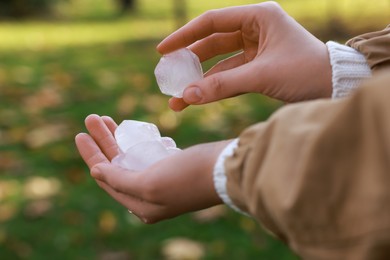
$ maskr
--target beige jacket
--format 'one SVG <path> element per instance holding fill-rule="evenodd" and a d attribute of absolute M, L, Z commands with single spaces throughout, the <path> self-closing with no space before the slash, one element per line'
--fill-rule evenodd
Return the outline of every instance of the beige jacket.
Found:
<path fill-rule="evenodd" d="M 369 65 L 373 71 L 377 71 L 381 69 L 390 68 L 390 24 L 384 30 L 375 32 L 367 33 L 356 37 L 348 41 L 346 44 L 352 47 L 358 51 L 364 54 L 366 58 Z"/>
<path fill-rule="evenodd" d="M 365 55 L 371 68 L 378 72 L 350 97 L 339 100 L 321 100 L 288 105 L 276 112 L 268 121 L 254 125 L 241 134 L 238 146 L 232 155 L 225 160 L 225 168 L 227 193 L 234 204 L 240 209 L 256 218 L 263 226 L 285 242 L 299 255 L 305 259 L 390 259 L 390 67 L 390 27 L 383 31 L 367 34 L 353 39 L 347 43 Z"/>

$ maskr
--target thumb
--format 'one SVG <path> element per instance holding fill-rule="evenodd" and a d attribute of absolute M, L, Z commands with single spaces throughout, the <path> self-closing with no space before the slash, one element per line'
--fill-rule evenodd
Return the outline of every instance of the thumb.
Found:
<path fill-rule="evenodd" d="M 129 185 L 132 181 L 131 178 L 134 173 L 130 171 L 112 164 L 108 163 L 101 163 L 94 166 L 91 170 L 91 176 L 97 180 L 103 182 L 109 186 L 113 189 L 119 192 L 123 192 L 129 189 Z"/>
<path fill-rule="evenodd" d="M 245 65 L 232 69 L 219 72 L 206 77 L 204 79 L 194 83 L 185 89 L 183 96 L 183 100 L 188 104 L 203 104 L 212 102 L 235 96 L 248 92 L 255 87 L 252 86 L 255 85 L 257 80 L 250 71 L 250 67 Z"/>

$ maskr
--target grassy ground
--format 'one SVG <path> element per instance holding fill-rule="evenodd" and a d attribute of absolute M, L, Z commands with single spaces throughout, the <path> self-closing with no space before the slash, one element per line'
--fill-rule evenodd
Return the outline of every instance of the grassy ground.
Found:
<path fill-rule="evenodd" d="M 90 178 L 86 167 L 77 154 L 73 141 L 75 134 L 84 130 L 83 121 L 88 114 L 94 113 L 111 116 L 118 122 L 128 118 L 152 122 L 158 125 L 164 135 L 172 136 L 182 148 L 198 143 L 236 137 L 246 126 L 265 119 L 282 104 L 273 100 L 256 95 L 248 95 L 200 107 L 193 107 L 182 113 L 174 113 L 167 108 L 167 98 L 158 92 L 152 70 L 160 57 L 154 49 L 157 42 L 175 28 L 172 18 L 170 1 L 140 0 L 139 13 L 118 17 L 113 6 L 106 1 L 72 1 L 58 8 L 59 20 L 40 20 L 16 23 L 0 22 L 0 250 L 0 259 L 166 259 L 172 244 L 174 248 L 185 247 L 195 255 L 200 250 L 204 259 L 297 259 L 285 246 L 266 235 L 254 221 L 233 212 L 223 207 L 204 212 L 190 214 L 151 226 L 143 225 L 100 190 Z M 313 6 L 312 1 L 306 1 L 307 5 L 293 5 L 293 1 L 279 1 L 291 12 L 316 31 L 320 32 L 327 22 L 325 1 L 319 1 L 317 6 Z M 244 1 L 203 1 L 188 1 L 189 16 L 192 17 L 208 9 L 244 3 Z M 197 248 L 181 246 L 179 238 L 186 238 Z M 382 9 L 381 15 L 386 16 L 385 1 L 378 1 L 377 6 Z M 379 25 L 384 24 L 377 13 L 373 23 Z M 318 14 L 318 26 L 313 25 L 314 14 Z M 353 24 L 349 18 L 339 23 Z M 351 30 L 355 31 L 364 28 L 354 25 Z M 203 65 L 211 67 L 212 61 Z"/>
<path fill-rule="evenodd" d="M 1 53 L 3 82 L 1 89 L 2 101 L 0 106 L 1 128 L 1 193 L 0 218 L 1 222 L 0 237 L 0 252 L 9 259 L 21 258 L 30 259 L 56 258 L 71 259 L 92 259 L 111 251 L 127 252 L 136 259 L 159 259 L 164 240 L 174 237 L 186 237 L 199 241 L 206 246 L 206 254 L 209 258 L 232 256 L 239 259 L 262 254 L 272 254 L 274 247 L 278 252 L 280 245 L 269 241 L 252 221 L 231 212 L 223 212 L 209 223 L 196 220 L 192 214 L 153 226 L 141 225 L 120 206 L 115 203 L 92 182 L 85 166 L 79 158 L 73 143 L 73 138 L 77 132 L 84 131 L 83 121 L 86 115 L 93 113 L 112 115 L 118 122 L 127 118 L 153 122 L 159 126 L 165 135 L 173 136 L 182 148 L 195 143 L 215 140 L 234 136 L 245 126 L 255 121 L 265 119 L 278 104 L 271 101 L 255 97 L 246 97 L 252 104 L 261 103 L 261 107 L 252 110 L 247 102 L 239 99 L 189 110 L 185 113 L 177 114 L 168 110 L 166 104 L 167 98 L 156 91 L 151 64 L 155 64 L 159 56 L 153 51 L 156 41 L 134 41 L 126 43 L 90 46 L 38 52 L 13 52 Z M 263 246 L 255 246 L 255 240 L 260 240 Z"/>

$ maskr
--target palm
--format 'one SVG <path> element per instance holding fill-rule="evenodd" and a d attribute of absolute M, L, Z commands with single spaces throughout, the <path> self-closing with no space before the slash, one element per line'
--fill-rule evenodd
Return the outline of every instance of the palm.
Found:
<path fill-rule="evenodd" d="M 91 170 L 91 174 L 95 179 L 100 187 L 116 200 L 134 213 L 142 220 L 149 223 L 176 216 L 186 212 L 205 208 L 221 202 L 214 190 L 212 178 L 212 171 L 217 156 L 226 144 L 226 141 L 213 144 L 206 144 L 187 149 L 158 162 L 142 172 L 129 171 L 113 165 L 109 162 L 118 154 L 118 148 L 113 134 L 117 126 L 115 122 L 109 117 L 100 117 L 96 115 L 87 116 L 86 124 L 89 134 L 79 134 L 76 138 L 76 144 L 82 157 Z"/>

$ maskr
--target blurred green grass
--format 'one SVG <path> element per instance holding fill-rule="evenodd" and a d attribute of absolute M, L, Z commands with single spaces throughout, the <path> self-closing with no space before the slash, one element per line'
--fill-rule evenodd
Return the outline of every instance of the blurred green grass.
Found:
<path fill-rule="evenodd" d="M 180 147 L 184 148 L 193 144 L 235 137 L 247 126 L 266 119 L 282 103 L 257 95 L 247 95 L 200 107 L 192 107 L 181 113 L 174 113 L 167 108 L 167 98 L 159 92 L 154 79 L 153 70 L 160 57 L 155 50 L 156 43 L 175 29 L 171 1 L 140 0 L 138 13 L 119 16 L 111 2 L 86 0 L 68 2 L 58 7 L 58 18 L 54 20 L 41 20 L 0 23 L 0 252 L 0 259 L 165 259 L 163 252 L 170 239 L 184 237 L 202 244 L 205 259 L 297 259 L 284 245 L 265 234 L 254 221 L 224 208 L 208 218 L 198 214 L 190 214 L 150 226 L 142 224 L 108 196 L 89 178 L 87 168 L 79 157 L 72 138 L 80 131 L 85 131 L 83 120 L 89 114 L 111 115 L 118 123 L 127 118 L 152 122 L 158 125 L 164 135 L 172 136 Z M 324 38 L 329 37 L 327 1 L 279 1 L 296 19 Z M 376 2 L 376 9 L 368 8 L 357 14 L 344 6 L 351 1 L 344 0 L 340 10 L 349 10 L 345 17 L 337 22 L 350 34 L 371 27 L 383 27 L 389 14 L 386 0 Z M 254 2 L 233 0 L 220 2 L 200 0 L 188 2 L 189 18 L 193 17 L 209 9 Z M 369 17 L 373 15 L 377 17 L 361 25 L 355 21 L 356 17 Z M 206 70 L 214 63 L 215 59 L 204 64 Z M 359 1 L 352 6 L 362 6 Z"/>
<path fill-rule="evenodd" d="M 176 24 L 173 18 L 173 12 L 172 1 L 143 0 L 138 2 L 138 12 L 130 15 L 121 16 L 115 9 L 114 1 L 96 1 L 86 0 L 80 1 L 65 2 L 57 8 L 58 19 L 54 21 L 38 20 L 18 23 L 12 22 L 2 22 L 0 28 L 0 50 L 24 49 L 39 50 L 77 46 L 87 46 L 93 44 L 106 44 L 132 40 L 155 39 L 161 39 L 175 29 Z M 369 30 L 384 28 L 390 16 L 390 3 L 386 0 L 378 0 L 372 5 L 363 0 L 345 0 L 341 1 L 331 0 L 318 0 L 314 1 L 302 0 L 283 0 L 279 2 L 285 10 L 313 33 L 325 40 L 334 40 L 331 30 L 337 29 L 347 37 Z M 220 8 L 234 5 L 259 3 L 258 1 L 248 0 L 232 0 L 220 2 L 203 0 L 197 1 L 187 1 L 188 20 L 210 9 Z"/>

